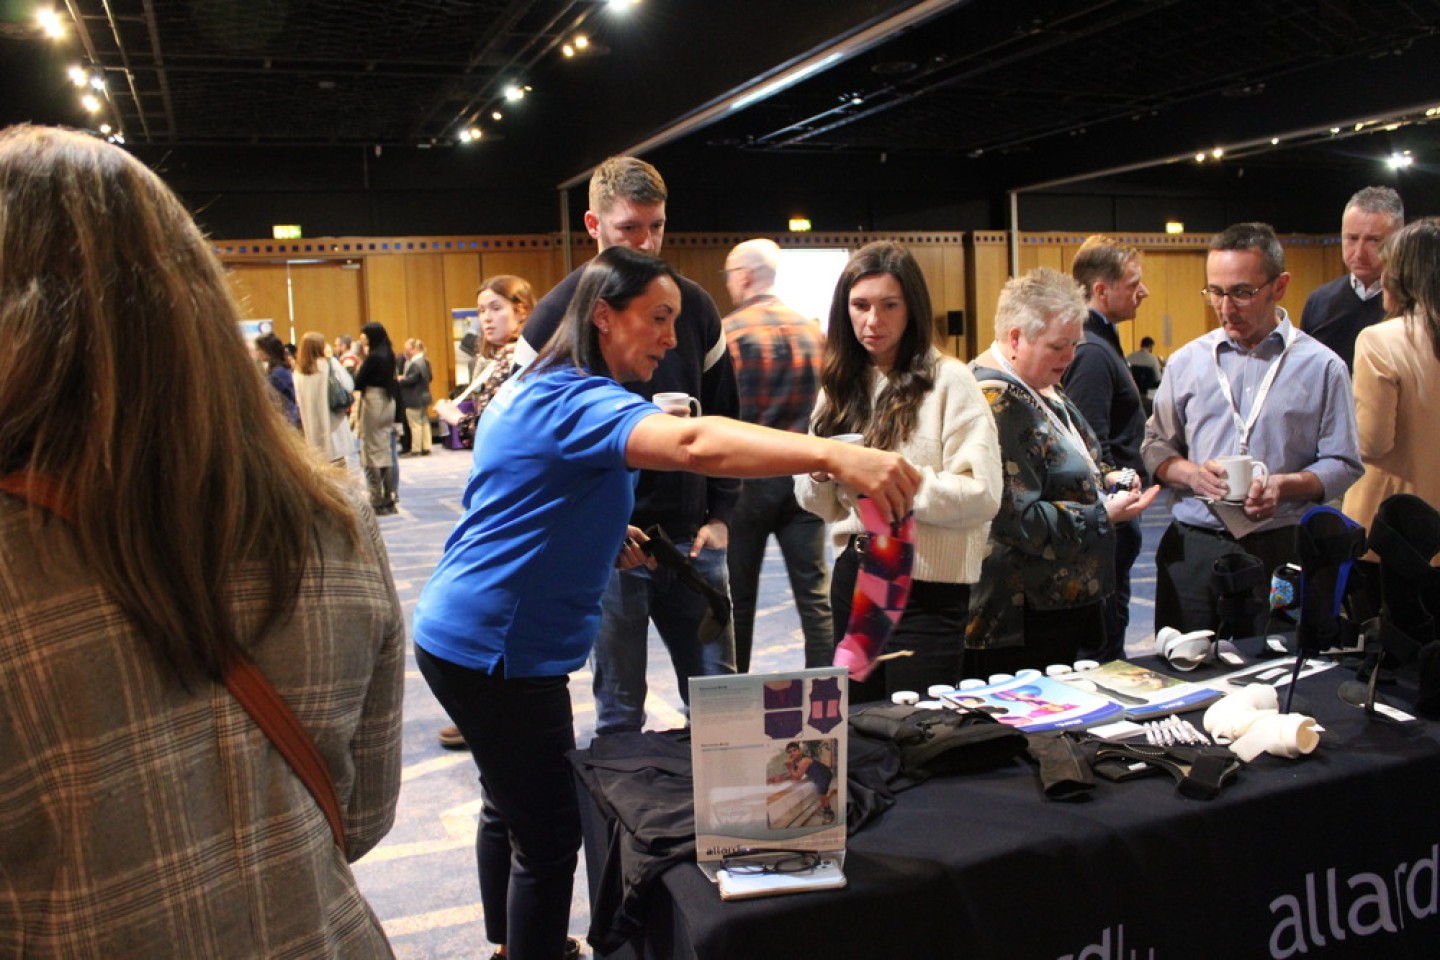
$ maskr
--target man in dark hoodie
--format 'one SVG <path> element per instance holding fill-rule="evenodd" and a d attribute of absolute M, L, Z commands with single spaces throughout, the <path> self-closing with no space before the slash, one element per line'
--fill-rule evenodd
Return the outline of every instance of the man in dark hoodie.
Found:
<path fill-rule="evenodd" d="M 670 653 L 682 697 L 688 697 L 688 677 L 734 672 L 734 639 L 729 625 L 705 643 L 699 635 L 708 604 L 701 594 L 678 581 L 671 569 L 641 567 L 613 573 L 602 600 L 602 621 L 593 656 L 596 734 L 641 730 L 645 717 L 647 638 L 651 620 Z M 706 580 L 721 591 L 728 591 L 727 560 L 728 520 L 739 493 L 740 481 L 707 478 L 691 473 L 641 471 L 631 523 L 643 529 L 658 523 Z M 648 398 L 664 392 L 682 392 L 698 399 L 703 414 L 736 417 L 739 410 L 736 381 L 719 314 L 711 297 L 695 282 L 682 278 L 676 349 L 667 352 L 650 382 L 629 384 L 630 390 Z M 598 166 L 591 177 L 585 225 L 600 250 L 621 245 L 659 256 L 666 224 L 667 189 L 659 173 L 651 164 L 633 157 L 611 157 Z M 557 329 L 578 284 L 583 267 L 575 270 L 536 304 L 514 354 L 517 364 L 527 365 Z"/>

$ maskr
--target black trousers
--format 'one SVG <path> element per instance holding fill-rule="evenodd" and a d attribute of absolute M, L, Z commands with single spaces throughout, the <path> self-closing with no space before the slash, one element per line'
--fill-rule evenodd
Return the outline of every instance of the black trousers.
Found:
<path fill-rule="evenodd" d="M 1240 553 L 1250 553 L 1262 562 L 1266 575 L 1253 594 L 1266 607 L 1271 573 L 1281 564 L 1298 561 L 1295 525 L 1258 533 L 1237 540 L 1226 533 L 1175 521 L 1170 524 L 1162 538 L 1156 553 L 1157 582 L 1154 626 L 1157 633 L 1163 626 L 1171 626 L 1183 632 L 1219 628 L 1219 618 L 1216 609 L 1216 593 L 1212 585 L 1214 562 L 1224 556 Z M 1262 613 L 1247 635 L 1259 635 L 1264 631 L 1267 617 Z"/>
<path fill-rule="evenodd" d="M 968 617 L 969 585 L 914 580 L 907 606 L 883 652 L 910 651 L 910 655 L 882 661 L 864 682 L 850 682 L 850 702 L 856 703 L 888 699 L 890 694 L 898 690 L 916 691 L 924 697 L 927 687 L 934 684 L 955 684 L 961 675 L 964 627 Z M 852 544 L 837 557 L 831 581 L 831 604 L 834 617 L 834 634 L 837 642 L 844 637 L 849 620 L 859 566 L 859 558 Z"/>

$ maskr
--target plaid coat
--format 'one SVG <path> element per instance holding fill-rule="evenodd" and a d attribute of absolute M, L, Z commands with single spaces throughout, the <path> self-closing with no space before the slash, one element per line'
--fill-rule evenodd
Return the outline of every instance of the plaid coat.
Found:
<path fill-rule="evenodd" d="M 336 531 L 321 534 L 320 556 L 306 566 L 294 615 L 270 633 L 256 650 L 256 662 L 314 739 L 332 774 L 345 820 L 348 851 L 338 852 L 323 814 L 302 783 L 224 686 L 209 683 L 188 691 L 142 645 L 126 617 L 81 568 L 66 525 L 50 516 L 32 530 L 23 502 L 0 494 L 0 957 L 168 958 L 391 957 L 380 923 L 357 890 L 349 864 L 377 843 L 391 826 L 399 789 L 404 627 L 382 540 L 366 511 L 358 553 Z M 248 631 L 263 604 L 264 579 L 258 570 L 245 570 L 232 583 L 230 602 L 241 628 Z M 58 561 L 41 566 L 41 540 Z"/>

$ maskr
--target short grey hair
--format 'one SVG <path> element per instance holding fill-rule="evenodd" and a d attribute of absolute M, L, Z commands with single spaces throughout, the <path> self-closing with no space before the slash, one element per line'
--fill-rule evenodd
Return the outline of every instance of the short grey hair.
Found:
<path fill-rule="evenodd" d="M 1367 213 L 1387 215 L 1391 218 L 1393 229 L 1405 225 L 1403 202 L 1398 192 L 1387 186 L 1370 186 L 1357 191 L 1347 202 L 1345 210 L 1356 209 Z"/>
<path fill-rule="evenodd" d="M 1045 267 L 1041 267 L 1006 282 L 999 297 L 995 321 L 995 337 L 997 342 L 1003 342 L 1011 329 L 1018 329 L 1024 340 L 1033 341 L 1051 325 L 1083 324 L 1089 312 L 1082 285 L 1064 273 Z"/>

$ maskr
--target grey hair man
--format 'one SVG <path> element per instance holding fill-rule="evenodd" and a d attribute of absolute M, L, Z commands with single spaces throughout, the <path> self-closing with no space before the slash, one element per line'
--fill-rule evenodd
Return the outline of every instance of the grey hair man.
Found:
<path fill-rule="evenodd" d="M 1342 215 L 1341 234 L 1342 255 L 1348 273 L 1314 290 L 1306 300 L 1301 317 L 1301 329 L 1335 351 L 1346 364 L 1347 369 L 1353 368 L 1354 344 L 1361 330 L 1385 318 L 1380 280 L 1382 267 L 1380 249 L 1386 238 L 1404 224 L 1404 209 L 1400 195 L 1390 187 L 1372 186 L 1358 191 L 1349 199 Z"/>

